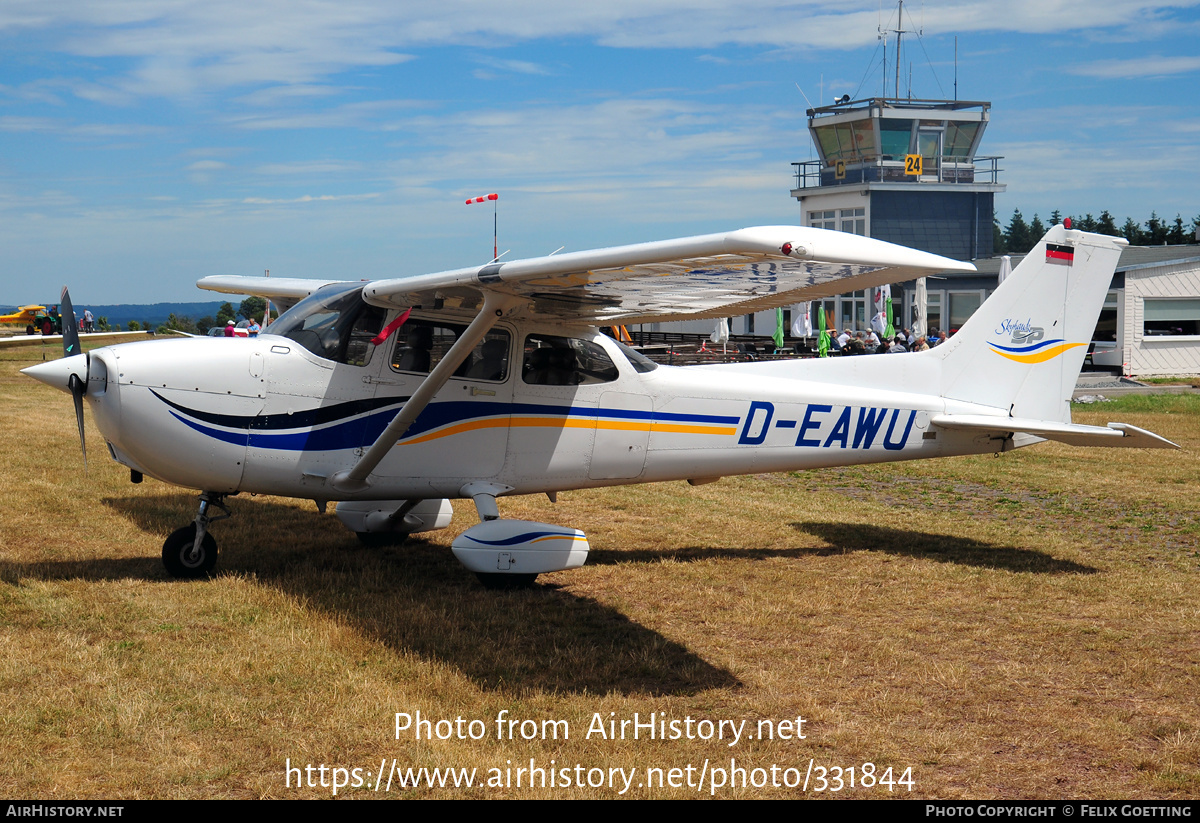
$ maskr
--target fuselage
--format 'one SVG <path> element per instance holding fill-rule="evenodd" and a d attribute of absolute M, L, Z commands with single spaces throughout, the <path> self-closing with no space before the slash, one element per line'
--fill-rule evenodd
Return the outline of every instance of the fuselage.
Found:
<path fill-rule="evenodd" d="M 332 474 L 351 468 L 423 381 L 439 352 L 439 320 L 413 317 L 404 333 L 336 355 L 309 340 L 266 335 L 251 339 L 190 339 L 127 344 L 94 351 L 88 402 L 115 459 L 133 469 L 176 485 L 224 493 L 243 491 L 323 500 L 458 497 L 469 482 L 490 482 L 524 493 L 679 479 L 705 480 L 728 475 L 794 470 L 995 451 L 996 441 L 931 428 L 930 417 L 946 412 L 1001 413 L 927 394 L 821 382 L 831 363 L 810 364 L 817 379 L 807 379 L 805 361 L 768 375 L 752 367 L 654 367 L 594 329 L 536 326 L 503 320 L 447 383 L 371 475 L 368 489 L 352 494 L 333 488 Z M 919 353 L 879 357 L 918 358 Z"/>

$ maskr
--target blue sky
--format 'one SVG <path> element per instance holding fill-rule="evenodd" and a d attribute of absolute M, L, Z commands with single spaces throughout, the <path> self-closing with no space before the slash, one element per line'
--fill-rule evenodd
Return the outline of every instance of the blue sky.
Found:
<path fill-rule="evenodd" d="M 53 300 L 67 282 L 77 304 L 205 299 L 194 280 L 212 274 L 355 278 L 393 277 L 481 263 L 491 256 L 492 208 L 463 200 L 498 190 L 500 247 L 513 258 L 765 224 L 801 222 L 799 203 L 790 198 L 792 162 L 812 158 L 800 86 L 811 101 L 882 93 L 877 31 L 895 12 L 874 2 L 611 2 L 600 4 L 450 0 L 435 5 L 373 0 L 282 2 L 278 0 L 3 0 L 0 11 L 0 304 Z M 923 27 L 923 38 L 904 37 L 914 96 L 952 96 L 954 35 L 958 36 L 959 98 L 992 101 L 992 122 L 980 151 L 1004 156 L 999 214 L 1112 211 L 1119 219 L 1200 215 L 1200 2 L 916 2 L 904 27 Z"/>

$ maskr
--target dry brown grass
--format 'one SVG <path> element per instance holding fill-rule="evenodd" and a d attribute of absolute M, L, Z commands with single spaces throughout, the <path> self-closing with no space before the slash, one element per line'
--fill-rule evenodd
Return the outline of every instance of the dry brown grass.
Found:
<path fill-rule="evenodd" d="M 567 765 L 672 768 L 735 759 L 747 766 L 911 766 L 916 796 L 949 798 L 1196 797 L 1200 794 L 1200 562 L 1196 491 L 1200 473 L 1200 415 L 1192 400 L 1159 401 L 1118 415 L 1183 443 L 1185 452 L 1087 451 L 1047 444 L 1005 456 L 736 479 L 701 487 L 667 484 L 504 501 L 504 515 L 581 526 L 595 547 L 587 567 L 541 578 L 533 592 L 487 593 L 449 555 L 450 538 L 473 521 L 471 506 L 461 506 L 453 529 L 398 550 L 367 550 L 310 502 L 235 498 L 235 518 L 215 526 L 223 549 L 217 577 L 197 584 L 169 581 L 158 558 L 164 534 L 192 517 L 195 493 L 149 481 L 132 486 L 89 424 L 90 475 L 82 474 L 70 400 L 15 373 L 34 353 L 0 354 L 0 403 L 8 477 L 0 496 L 0 792 L 25 797 L 328 797 L 329 789 L 286 789 L 284 761 L 378 769 L 383 758 L 414 766 Z M 806 717 L 806 740 L 720 742 L 583 739 L 593 712 L 756 721 Z M 433 717 L 562 719 L 571 723 L 569 741 L 419 741 L 393 739 L 394 711 Z M 391 796 L 450 797 L 614 796 L 609 789 L 393 789 Z M 725 789 L 720 797 L 801 797 L 799 789 Z M 694 796 L 694 790 L 634 786 L 629 796 Z M 1075 415 L 1086 423 L 1119 416 L 1108 406 Z M 856 788 L 838 796 L 887 797 L 886 790 Z"/>

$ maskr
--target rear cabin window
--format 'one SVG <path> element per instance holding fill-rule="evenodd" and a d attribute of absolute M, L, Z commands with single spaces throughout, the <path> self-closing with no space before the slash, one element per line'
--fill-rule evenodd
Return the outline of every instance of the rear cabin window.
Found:
<path fill-rule="evenodd" d="M 522 370 L 522 379 L 526 384 L 570 386 L 597 384 L 615 381 L 619 374 L 616 366 L 602 347 L 590 340 L 543 335 L 528 335 L 525 340 Z"/>
<path fill-rule="evenodd" d="M 440 362 L 468 326 L 411 318 L 396 331 L 396 343 L 392 354 L 391 367 L 396 371 L 420 373 L 428 373 Z M 511 335 L 504 329 L 491 329 L 454 374 L 455 377 L 488 381 L 504 381 L 507 376 Z"/>

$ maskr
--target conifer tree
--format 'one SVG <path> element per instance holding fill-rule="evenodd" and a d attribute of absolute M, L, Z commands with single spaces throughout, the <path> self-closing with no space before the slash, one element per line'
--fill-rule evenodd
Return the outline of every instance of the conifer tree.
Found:
<path fill-rule="evenodd" d="M 1035 243 L 1039 241 L 1046 232 L 1046 230 L 1037 213 L 1035 214 L 1029 228 L 1031 247 Z"/>
<path fill-rule="evenodd" d="M 1146 223 L 1147 230 L 1143 237 L 1144 243 L 1148 245 L 1162 245 L 1166 243 L 1168 230 L 1167 224 L 1158 217 L 1156 211 L 1152 211 L 1151 217 Z"/>
<path fill-rule="evenodd" d="M 1031 247 L 1029 226 L 1025 221 L 1019 209 L 1015 209 L 1009 224 L 1005 232 L 1005 242 L 1008 252 L 1018 254 L 1027 252 Z"/>
<path fill-rule="evenodd" d="M 1169 232 L 1167 242 L 1171 245 L 1179 245 L 1188 243 L 1188 239 L 1181 216 L 1177 213 Z"/>
<path fill-rule="evenodd" d="M 1095 230 L 1099 233 L 1112 236 L 1120 236 L 1121 232 L 1116 225 L 1115 220 L 1108 210 L 1103 210 L 1101 214 Z"/>

